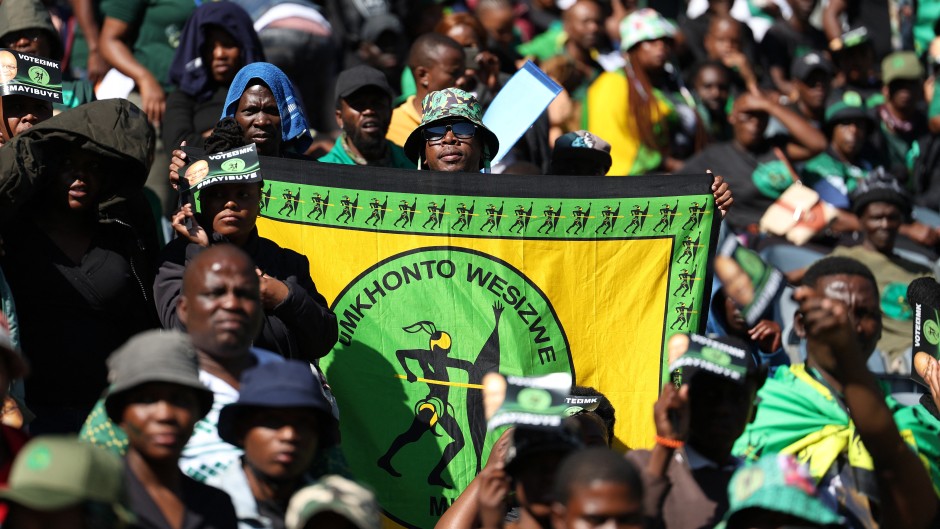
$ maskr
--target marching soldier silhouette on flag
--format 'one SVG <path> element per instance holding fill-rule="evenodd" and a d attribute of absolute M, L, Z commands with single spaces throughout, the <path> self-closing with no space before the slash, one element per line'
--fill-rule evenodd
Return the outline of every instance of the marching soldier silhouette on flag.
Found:
<path fill-rule="evenodd" d="M 366 222 L 367 226 L 374 218 L 373 227 L 384 221 L 385 214 L 387 210 L 388 196 L 386 195 L 384 203 L 379 203 L 377 198 L 374 197 L 370 203 L 371 214 L 370 215 Z"/>
<path fill-rule="evenodd" d="M 474 214 L 475 204 L 475 199 L 469 208 L 466 208 L 465 203 L 459 203 L 457 208 L 458 218 L 456 222 L 451 226 L 451 230 L 455 230 L 460 225 L 459 231 L 464 231 L 465 227 L 469 227 L 471 218 Z"/>
<path fill-rule="evenodd" d="M 336 220 L 343 219 L 345 225 L 351 220 L 354 221 L 356 210 L 358 210 L 359 194 L 357 193 L 355 201 L 350 201 L 349 197 L 345 195 L 341 198 L 340 205 L 344 208 Z"/>
<path fill-rule="evenodd" d="M 691 240 L 691 236 L 686 236 L 685 240 L 682 240 L 683 252 L 677 260 L 676 262 L 679 263 L 687 264 L 695 259 L 700 244 L 701 232 L 700 232 L 695 240 Z"/>
<path fill-rule="evenodd" d="M 488 205 L 485 211 L 487 216 L 486 222 L 480 227 L 480 231 L 482 231 L 489 226 L 488 234 L 495 228 L 498 229 L 500 223 L 503 216 L 504 206 L 504 202 L 501 202 L 499 209 L 496 209 L 495 205 L 491 204 Z"/>
<path fill-rule="evenodd" d="M 619 201 L 616 210 L 612 210 L 610 206 L 605 206 L 601 213 L 603 218 L 602 223 L 595 230 L 596 234 L 602 227 L 604 230 L 603 234 L 607 234 L 614 226 L 619 215 L 620 207 Z"/>
<path fill-rule="evenodd" d="M 639 230 L 643 229 L 646 219 L 650 215 L 648 215 L 650 204 L 648 200 L 645 209 L 641 210 L 638 204 L 634 205 L 633 209 L 631 209 L 631 223 L 625 228 L 624 233 L 633 228 L 631 233 L 634 234 Z"/>
<path fill-rule="evenodd" d="M 548 205 L 543 212 L 545 219 L 537 231 L 538 233 L 542 233 L 542 230 L 547 228 L 546 234 L 555 231 L 559 219 L 561 214 L 562 203 L 559 203 L 557 211 L 552 205 Z"/>
<path fill-rule="evenodd" d="M 280 209 L 277 214 L 282 214 L 286 209 L 287 211 L 286 216 L 290 217 L 294 210 L 296 204 L 294 199 L 294 195 L 288 188 L 282 195 L 282 197 L 285 201 L 284 205 Z M 297 195 L 299 196 L 300 190 L 298 187 Z"/>
<path fill-rule="evenodd" d="M 707 208 L 706 205 L 699 206 L 699 202 L 693 202 L 689 208 L 690 218 L 683 224 L 682 229 L 689 227 L 693 228 L 697 226 L 701 221 Z"/>
<path fill-rule="evenodd" d="M 576 228 L 574 234 L 579 234 L 586 226 L 587 221 L 590 215 L 591 208 L 591 204 L 590 202 L 588 208 L 585 212 L 581 206 L 577 206 L 573 212 L 573 222 L 565 232 L 569 233 L 571 229 Z"/>
<path fill-rule="evenodd" d="M 441 224 L 446 206 L 446 198 L 443 203 L 439 206 L 434 202 L 429 203 L 428 207 L 429 217 L 422 226 L 422 228 L 426 228 L 430 222 L 431 226 L 430 230 L 436 229 Z"/>
<path fill-rule="evenodd" d="M 670 327 L 671 331 L 676 325 L 680 325 L 679 330 L 684 330 L 687 328 L 691 315 L 695 312 L 693 309 L 693 302 L 686 306 L 685 303 L 680 301 L 675 309 L 677 315 L 677 319 Z"/>
<path fill-rule="evenodd" d="M 328 207 L 330 206 L 329 201 L 329 191 L 324 199 L 317 191 L 312 198 L 313 205 L 313 209 L 307 214 L 307 218 L 310 218 L 315 212 L 316 216 L 313 220 L 318 220 L 325 214 Z"/>
<path fill-rule="evenodd" d="M 527 211 L 522 205 L 518 205 L 514 212 L 516 217 L 514 224 L 510 227 L 510 232 L 521 233 L 525 231 L 532 217 L 533 203 L 531 203 Z M 518 225 L 519 230 L 515 230 Z"/>
<path fill-rule="evenodd" d="M 402 199 L 399 204 L 399 209 L 401 213 L 398 219 L 392 224 L 396 227 L 399 227 L 399 222 L 403 223 L 400 228 L 404 228 L 412 224 L 417 204 L 417 199 L 415 198 L 413 203 L 409 206 L 406 200 Z"/>
<path fill-rule="evenodd" d="M 674 207 L 670 208 L 668 204 L 663 204 L 663 206 L 660 210 L 661 218 L 658 224 L 654 228 L 654 232 L 658 231 L 664 233 L 667 228 L 671 228 L 678 209 L 678 199 Z M 662 226 L 662 230 L 658 229 Z"/>

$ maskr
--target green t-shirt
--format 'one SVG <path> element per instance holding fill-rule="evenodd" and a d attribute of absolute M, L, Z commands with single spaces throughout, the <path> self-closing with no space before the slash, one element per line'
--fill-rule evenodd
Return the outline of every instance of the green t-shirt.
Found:
<path fill-rule="evenodd" d="M 318 159 L 318 162 L 348 165 L 357 165 L 355 161 L 347 152 L 343 145 L 343 138 L 341 135 L 336 141 L 333 148 L 325 155 Z M 416 164 L 410 161 L 405 154 L 402 148 L 390 141 L 386 141 L 387 145 L 390 150 L 388 162 L 382 166 L 397 168 L 410 169 L 416 168 Z"/>
<path fill-rule="evenodd" d="M 137 61 L 151 72 L 165 90 L 171 90 L 172 86 L 168 81 L 168 72 L 180 39 L 182 29 L 195 7 L 194 0 L 101 0 L 101 11 L 104 16 L 116 19 L 129 24 L 131 35 L 136 35 L 136 39 L 132 47 L 132 51 Z"/>
<path fill-rule="evenodd" d="M 96 100 L 94 89 L 90 82 L 83 80 L 62 80 L 62 103 L 53 103 L 54 110 L 64 111 L 92 101 Z"/>

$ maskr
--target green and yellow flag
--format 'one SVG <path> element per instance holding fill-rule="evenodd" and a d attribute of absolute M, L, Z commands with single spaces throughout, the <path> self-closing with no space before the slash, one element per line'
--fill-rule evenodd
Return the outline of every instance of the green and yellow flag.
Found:
<path fill-rule="evenodd" d="M 577 384 L 594 386 L 608 396 L 617 410 L 617 441 L 632 447 L 650 446 L 653 436 L 652 408 L 668 370 L 665 344 L 671 333 L 703 331 L 718 224 L 708 175 L 639 177 L 621 179 L 436 173 L 328 165 L 262 158 L 263 189 L 260 234 L 309 257 L 316 287 L 329 301 L 339 320 L 339 342 L 321 364 L 340 406 L 343 449 L 355 476 L 373 485 L 389 519 L 405 527 L 431 527 L 484 464 L 494 437 L 486 435 L 480 378 L 489 371 L 528 376 L 560 372 L 571 373 Z"/>

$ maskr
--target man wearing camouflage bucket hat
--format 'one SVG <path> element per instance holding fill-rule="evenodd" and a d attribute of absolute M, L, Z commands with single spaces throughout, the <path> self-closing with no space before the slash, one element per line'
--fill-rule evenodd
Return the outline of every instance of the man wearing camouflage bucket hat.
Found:
<path fill-rule="evenodd" d="M 482 123 L 483 108 L 474 96 L 458 88 L 448 88 L 428 94 L 424 99 L 422 105 L 423 112 L 421 124 L 410 134 L 404 145 L 405 153 L 419 169 L 429 169 L 433 171 L 462 172 L 475 172 L 489 167 L 490 162 L 499 150 L 498 137 Z"/>

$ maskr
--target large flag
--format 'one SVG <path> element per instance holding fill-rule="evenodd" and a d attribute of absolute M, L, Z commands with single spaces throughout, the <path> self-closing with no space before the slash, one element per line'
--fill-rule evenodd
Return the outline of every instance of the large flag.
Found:
<path fill-rule="evenodd" d="M 608 396 L 616 409 L 618 442 L 633 447 L 650 446 L 654 435 L 652 408 L 668 370 L 665 343 L 673 333 L 703 331 L 718 224 L 708 175 L 601 178 L 436 173 L 328 165 L 264 158 L 261 234 L 309 257 L 314 280 L 339 319 L 339 342 L 321 364 L 340 406 L 343 449 L 355 476 L 373 485 L 389 519 L 403 526 L 430 528 L 481 467 L 495 439 L 486 433 L 480 382 L 487 371 L 530 376 L 559 372 L 571 373 L 577 384 L 593 386 Z"/>

